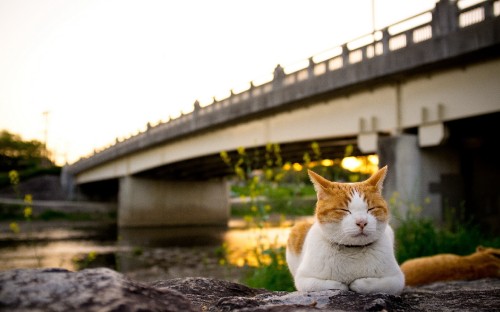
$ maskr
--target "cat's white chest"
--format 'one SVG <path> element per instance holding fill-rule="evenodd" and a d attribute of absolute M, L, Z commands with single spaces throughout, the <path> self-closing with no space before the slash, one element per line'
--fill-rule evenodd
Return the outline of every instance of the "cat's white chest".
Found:
<path fill-rule="evenodd" d="M 387 273 L 387 267 L 390 261 L 386 261 L 387 254 L 391 255 L 392 253 L 390 242 L 384 242 L 385 237 L 382 237 L 377 241 L 366 247 L 349 247 L 336 245 L 324 239 L 318 226 L 313 226 L 308 235 L 302 253 L 301 262 L 299 266 L 301 273 L 321 279 L 330 280 L 334 280 L 348 285 L 353 281 L 360 278 L 369 276 L 374 277 L 380 277 Z M 387 253 L 385 249 L 389 249 Z"/>

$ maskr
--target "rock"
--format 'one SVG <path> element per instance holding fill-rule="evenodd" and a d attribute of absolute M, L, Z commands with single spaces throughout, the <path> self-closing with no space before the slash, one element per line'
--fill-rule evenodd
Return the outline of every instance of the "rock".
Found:
<path fill-rule="evenodd" d="M 206 278 L 181 278 L 157 281 L 152 283 L 141 283 L 128 279 L 121 274 L 108 269 L 97 268 L 73 272 L 61 269 L 19 270 L 0 272 L 0 310 L 17 311 L 35 310 L 42 311 L 208 311 L 237 311 L 246 312 L 269 311 L 275 312 L 300 311 L 462 311 L 498 311 L 500 306 L 500 279 L 486 279 L 474 281 L 463 281 L 433 284 L 419 287 L 407 287 L 400 296 L 380 294 L 363 295 L 348 291 L 333 290 L 310 292 L 275 292 L 262 289 L 256 289 L 228 281 Z"/>
<path fill-rule="evenodd" d="M 62 269 L 29 269 L 0 272 L 0 309 L 7 311 L 138 311 L 196 311 L 187 298 L 175 290 L 165 289 L 158 289 L 127 279 L 122 275 L 109 269 L 98 268 L 84 270 L 77 272 L 72 272 Z"/>
<path fill-rule="evenodd" d="M 217 306 L 218 301 L 227 298 L 236 298 L 243 301 L 250 300 L 257 295 L 262 294 L 272 294 L 273 292 L 261 289 L 250 288 L 246 286 L 228 281 L 206 278 L 177 278 L 168 280 L 153 282 L 151 286 L 158 289 L 169 289 L 177 291 L 185 295 L 192 303 L 196 307 L 203 311 L 215 310 L 212 308 Z"/>

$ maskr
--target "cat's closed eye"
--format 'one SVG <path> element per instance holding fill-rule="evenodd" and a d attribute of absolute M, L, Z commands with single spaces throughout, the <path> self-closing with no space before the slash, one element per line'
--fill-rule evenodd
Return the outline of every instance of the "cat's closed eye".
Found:
<path fill-rule="evenodd" d="M 334 208 L 334 210 L 339 210 L 344 212 L 348 214 L 351 214 L 351 211 L 349 209 L 341 208 Z"/>
<path fill-rule="evenodd" d="M 375 207 L 371 207 L 366 211 L 370 212 L 383 207 L 378 206 L 373 206 Z"/>

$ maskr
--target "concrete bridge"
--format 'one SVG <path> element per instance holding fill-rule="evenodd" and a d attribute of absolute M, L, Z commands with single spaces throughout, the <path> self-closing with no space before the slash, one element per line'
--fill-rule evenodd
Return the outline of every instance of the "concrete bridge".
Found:
<path fill-rule="evenodd" d="M 118 200 L 120 226 L 152 226 L 188 224 L 225 224 L 229 215 L 228 189 L 224 178 L 230 172 L 219 156 L 220 151 L 234 151 L 241 146 L 258 149 L 269 143 L 279 143 L 288 160 L 300 157 L 312 140 L 318 142 L 326 158 L 341 157 L 346 145 L 353 144 L 358 155 L 378 153 L 382 164 L 389 164 L 390 170 L 385 189 L 387 197 L 397 191 L 404 201 L 423 206 L 425 214 L 441 220 L 446 206 L 458 207 L 464 200 L 468 210 L 498 225 L 500 199 L 497 187 L 488 182 L 500 176 L 498 161 L 495 153 L 500 127 L 500 1 L 486 1 L 464 8 L 457 6 L 457 2 L 441 0 L 433 10 L 357 39 L 308 59 L 302 66 L 291 68 L 278 66 L 267 81 L 251 82 L 247 90 L 217 100 L 204 108 L 196 101 L 193 112 L 162 124 L 148 125 L 147 131 L 115 144 L 64 168 L 63 182 L 74 199 L 80 197 Z"/>

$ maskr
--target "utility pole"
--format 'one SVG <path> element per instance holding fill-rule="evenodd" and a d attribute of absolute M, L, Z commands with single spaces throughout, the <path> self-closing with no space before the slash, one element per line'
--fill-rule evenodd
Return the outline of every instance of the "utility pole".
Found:
<path fill-rule="evenodd" d="M 43 113 L 45 125 L 44 128 L 44 150 L 45 156 L 48 160 L 49 159 L 48 144 L 48 134 L 49 116 L 50 111 L 44 111 Z"/>
<path fill-rule="evenodd" d="M 375 33 L 376 29 L 375 20 L 375 0 L 371 0 L 371 5 L 372 21 L 372 33 Z"/>

